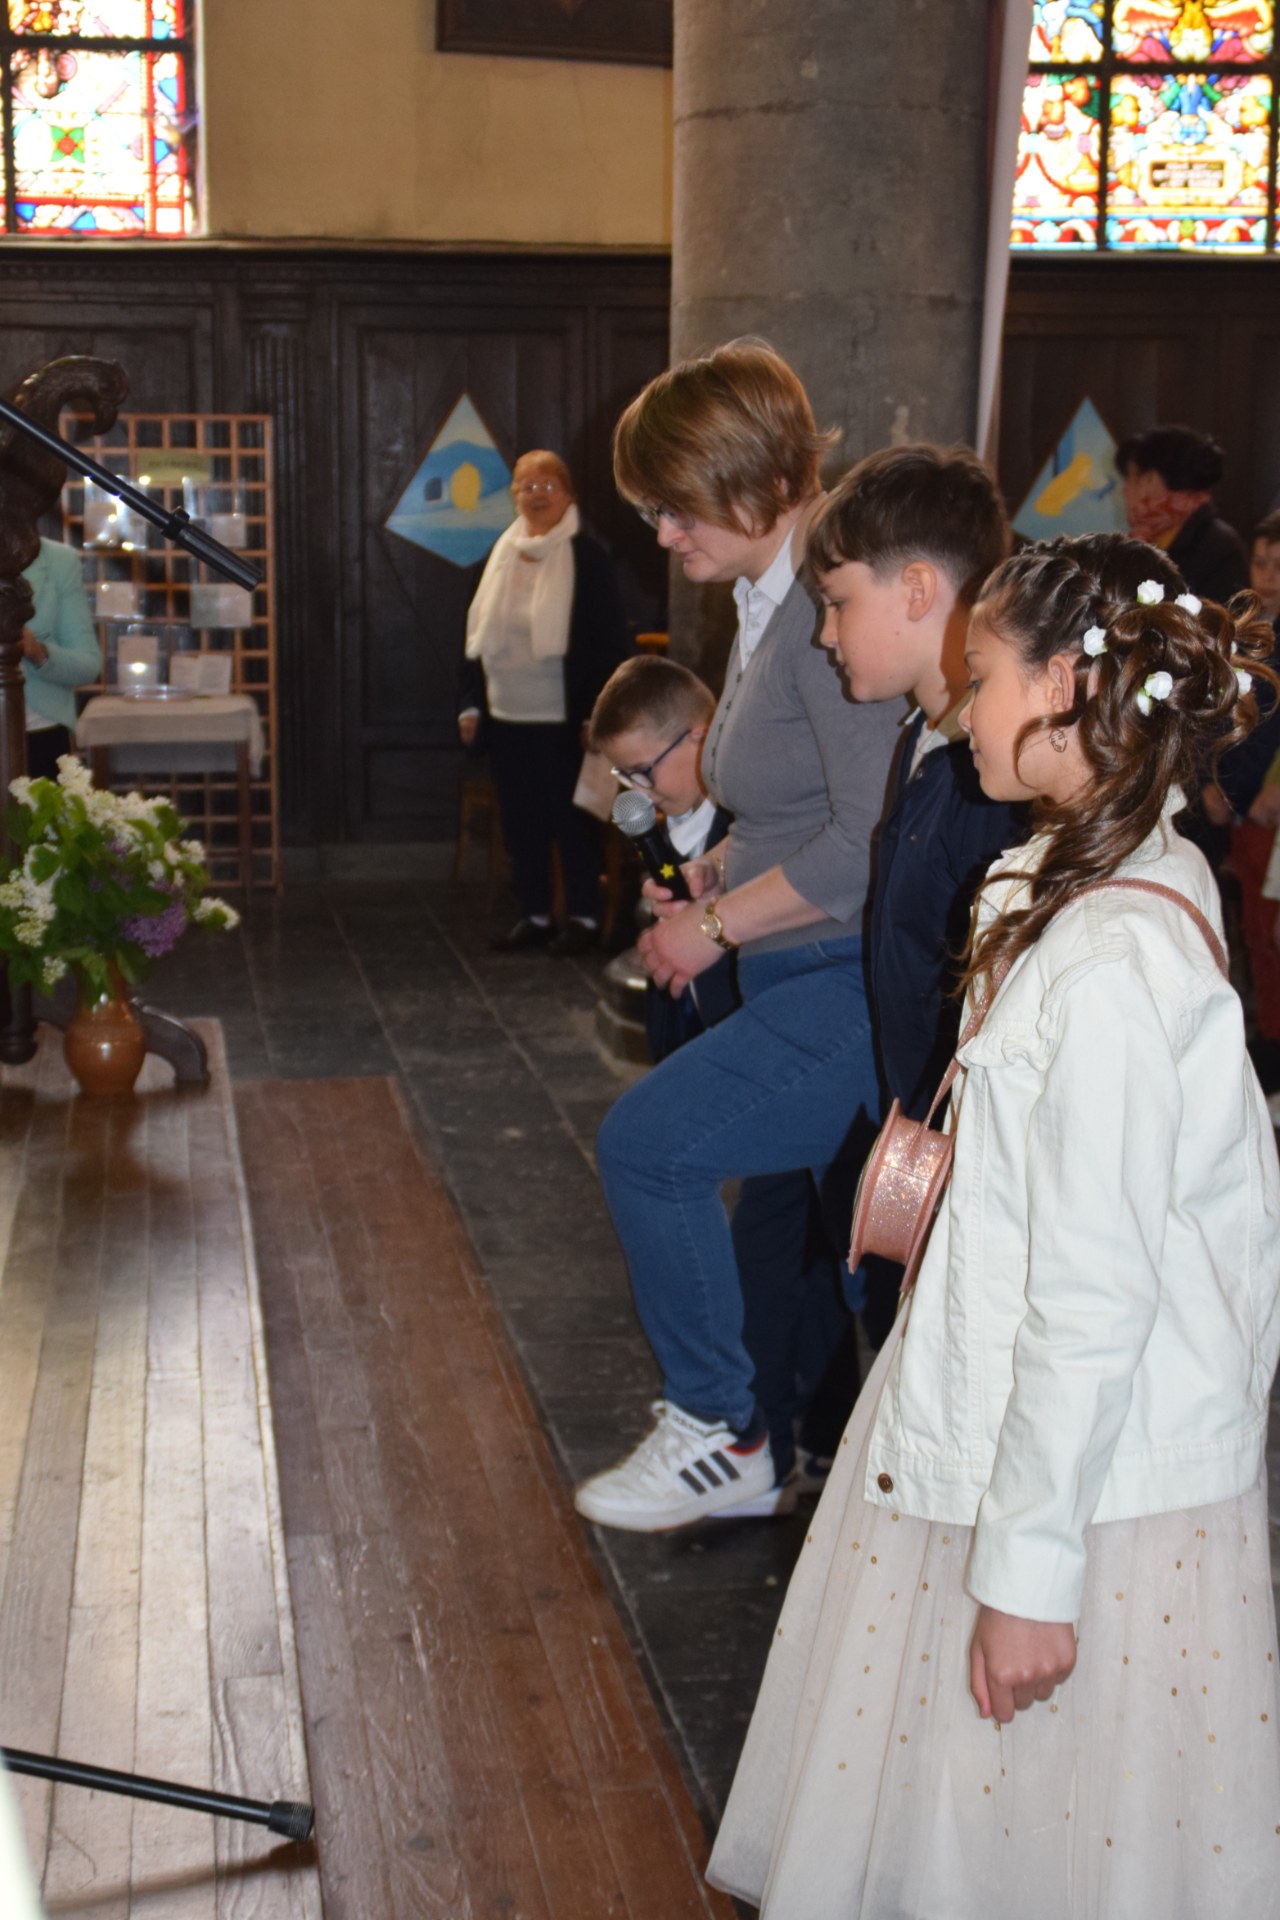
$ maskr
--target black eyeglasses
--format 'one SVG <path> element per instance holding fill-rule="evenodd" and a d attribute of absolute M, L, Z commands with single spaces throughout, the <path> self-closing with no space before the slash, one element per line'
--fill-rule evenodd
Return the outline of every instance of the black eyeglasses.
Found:
<path fill-rule="evenodd" d="M 695 524 L 695 516 L 679 512 L 664 505 L 649 506 L 637 505 L 636 511 L 645 523 L 654 531 L 658 531 L 664 518 L 679 531 L 685 533 L 691 532 Z"/>
<path fill-rule="evenodd" d="M 614 777 L 636 787 L 646 790 L 652 790 L 654 784 L 652 776 L 657 768 L 666 757 L 691 734 L 693 728 L 688 728 L 681 733 L 650 763 L 631 768 L 621 768 L 614 766 L 609 769 Z"/>

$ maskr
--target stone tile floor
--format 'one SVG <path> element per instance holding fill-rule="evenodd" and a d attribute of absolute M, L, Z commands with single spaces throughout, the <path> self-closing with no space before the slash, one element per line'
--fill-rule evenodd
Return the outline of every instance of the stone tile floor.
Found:
<path fill-rule="evenodd" d="M 451 886 L 441 870 L 410 881 L 294 885 L 278 899 L 257 899 L 237 934 L 224 939 L 192 937 L 157 969 L 147 997 L 173 1013 L 219 1017 L 235 1079 L 397 1075 L 463 1216 L 568 1479 L 574 1482 L 615 1458 L 644 1431 L 658 1376 L 631 1307 L 625 1269 L 592 1167 L 593 1134 L 625 1080 L 597 1049 L 593 1021 L 601 958 L 556 962 L 543 955 L 495 957 L 485 947 L 493 923 L 481 889 Z M 705 1809 L 713 1818 L 723 1805 L 790 1570 L 804 1536 L 804 1510 L 786 1520 L 723 1523 L 668 1537 L 597 1532 L 595 1540 L 630 1633 L 676 1735 Z M 1273 1484 L 1280 1490 L 1280 1416 L 1271 1435 Z"/>

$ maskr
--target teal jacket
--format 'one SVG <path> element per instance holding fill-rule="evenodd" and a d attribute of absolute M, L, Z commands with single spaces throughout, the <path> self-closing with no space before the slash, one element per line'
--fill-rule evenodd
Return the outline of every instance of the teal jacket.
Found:
<path fill-rule="evenodd" d="M 101 652 L 82 577 L 81 556 L 76 549 L 41 538 L 38 558 L 23 573 L 34 594 L 34 610 L 29 629 L 48 650 L 48 659 L 41 667 L 28 660 L 23 661 L 26 703 L 31 712 L 73 730 L 77 718 L 73 689 L 101 678 Z"/>

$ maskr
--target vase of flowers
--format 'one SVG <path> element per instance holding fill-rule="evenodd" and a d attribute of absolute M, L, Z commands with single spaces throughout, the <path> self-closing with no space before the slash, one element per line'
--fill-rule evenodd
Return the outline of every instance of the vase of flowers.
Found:
<path fill-rule="evenodd" d="M 147 1049 L 129 994 L 152 960 L 170 951 L 190 924 L 229 929 L 239 923 L 235 910 L 206 892 L 209 877 L 202 843 L 182 838 L 182 820 L 168 801 L 132 793 L 121 796 L 94 788 L 86 766 L 70 754 L 59 759 L 57 780 L 20 778 L 12 781 L 6 867 L 0 886 L 0 945 L 12 982 L 51 992 L 69 971 L 78 989 L 78 1009 L 63 1040 L 68 1063 L 85 1092 L 127 1091 L 135 1081 Z"/>

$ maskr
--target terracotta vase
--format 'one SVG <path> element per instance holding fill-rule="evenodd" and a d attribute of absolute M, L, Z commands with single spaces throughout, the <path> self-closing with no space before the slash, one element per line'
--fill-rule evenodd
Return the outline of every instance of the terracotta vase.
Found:
<path fill-rule="evenodd" d="M 123 1094 L 131 1091 L 137 1079 L 147 1052 L 145 1033 L 130 1000 L 123 980 L 119 980 L 112 991 L 91 1002 L 80 1001 L 64 1032 L 64 1059 L 85 1095 Z"/>

